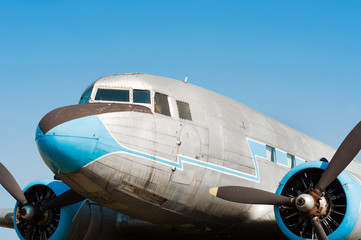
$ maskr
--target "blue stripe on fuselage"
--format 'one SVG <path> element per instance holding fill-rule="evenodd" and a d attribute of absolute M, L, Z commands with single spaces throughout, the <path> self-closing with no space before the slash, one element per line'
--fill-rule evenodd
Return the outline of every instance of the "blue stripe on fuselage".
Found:
<path fill-rule="evenodd" d="M 181 155 L 177 155 L 177 162 L 176 162 L 144 153 L 122 146 L 111 134 L 104 124 L 100 124 L 101 128 L 99 132 L 99 142 L 97 148 L 94 152 L 92 157 L 92 161 L 96 160 L 105 155 L 112 154 L 121 153 L 125 153 L 129 154 L 162 164 L 177 168 L 183 171 L 185 163 L 201 167 L 233 176 L 243 178 L 254 181 L 258 182 L 260 181 L 260 177 L 258 165 L 256 158 L 256 156 L 266 158 L 266 146 L 258 142 L 248 139 L 247 140 L 249 146 L 252 154 L 252 158 L 254 162 L 255 168 L 255 174 L 253 175 L 211 163 L 207 162 Z"/>
<path fill-rule="evenodd" d="M 247 141 L 252 157 L 255 172 L 254 174 L 250 174 L 233 169 L 185 156 L 181 155 L 177 155 L 177 162 L 141 152 L 125 147 L 118 142 L 112 135 L 105 125 L 98 116 L 92 116 L 90 117 L 85 117 L 76 121 L 76 126 L 81 125 L 85 125 L 98 126 L 97 137 L 97 144 L 92 154 L 83 166 L 84 166 L 106 155 L 120 153 L 125 153 L 172 167 L 175 167 L 181 170 L 184 170 L 184 164 L 188 164 L 208 169 L 232 176 L 242 178 L 253 181 L 260 182 L 260 173 L 257 158 L 259 157 L 265 159 L 267 158 L 266 153 L 266 145 L 262 143 L 249 139 Z M 74 169 L 67 169 L 67 171 L 62 173 L 68 173 L 73 172 L 79 169 L 79 167 L 74 165 Z M 73 127 L 73 123 L 67 123 Z"/>

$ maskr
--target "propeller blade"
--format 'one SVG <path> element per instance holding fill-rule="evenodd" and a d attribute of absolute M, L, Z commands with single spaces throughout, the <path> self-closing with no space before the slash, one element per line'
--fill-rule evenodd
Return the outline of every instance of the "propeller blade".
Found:
<path fill-rule="evenodd" d="M 327 236 L 321 224 L 319 219 L 317 217 L 313 217 L 315 218 L 312 218 L 311 223 L 313 224 L 318 240 L 328 240 Z"/>
<path fill-rule="evenodd" d="M 47 202 L 41 207 L 41 211 L 45 211 L 53 209 L 57 209 L 61 208 L 65 206 L 71 205 L 81 201 L 85 199 L 84 197 L 80 195 L 76 192 L 73 190 L 71 189 L 54 198 Z"/>
<path fill-rule="evenodd" d="M 361 148 L 361 122 L 359 122 L 347 136 L 337 150 L 332 159 L 330 163 L 322 175 L 320 179 L 315 188 L 322 193 L 337 177 L 351 162 L 359 152 Z"/>
<path fill-rule="evenodd" d="M 26 198 L 20 187 L 15 179 L 5 166 L 1 163 L 0 164 L 0 184 L 16 199 L 19 203 L 24 204 L 27 202 Z"/>
<path fill-rule="evenodd" d="M 208 192 L 212 195 L 229 201 L 248 204 L 255 204 L 276 205 L 294 205 L 294 198 L 279 195 L 265 191 L 252 188 L 237 186 L 225 186 L 223 187 L 219 187 L 211 188 Z"/>

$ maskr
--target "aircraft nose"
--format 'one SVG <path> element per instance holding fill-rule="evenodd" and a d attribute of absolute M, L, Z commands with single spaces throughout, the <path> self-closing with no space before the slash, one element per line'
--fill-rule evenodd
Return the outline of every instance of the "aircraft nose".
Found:
<path fill-rule="evenodd" d="M 41 156 L 50 169 L 55 173 L 71 173 L 78 170 L 82 167 L 104 155 L 112 152 L 125 150 L 113 137 L 98 116 L 98 115 L 110 113 L 135 112 L 150 114 L 152 113 L 150 109 L 143 106 L 127 104 L 115 104 L 94 103 L 90 104 L 80 104 L 68 106 L 56 109 L 46 114 L 39 123 L 36 132 L 36 142 Z"/>
<path fill-rule="evenodd" d="M 66 108 L 57 109 L 45 115 L 38 125 L 36 132 L 36 141 L 40 155 L 41 155 L 44 161 L 54 173 L 70 173 L 79 169 L 91 161 L 91 158 L 97 145 L 99 132 L 99 118 L 95 115 L 88 115 L 74 117 L 77 113 L 75 107 L 71 106 Z"/>

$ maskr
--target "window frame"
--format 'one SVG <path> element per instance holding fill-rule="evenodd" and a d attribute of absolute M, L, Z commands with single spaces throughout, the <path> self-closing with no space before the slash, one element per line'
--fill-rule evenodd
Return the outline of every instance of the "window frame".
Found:
<path fill-rule="evenodd" d="M 266 159 L 271 162 L 276 163 L 277 163 L 276 156 L 276 148 L 272 146 L 266 144 Z"/>
<path fill-rule="evenodd" d="M 176 104 L 178 112 L 178 115 L 179 119 L 191 121 L 193 121 L 192 113 L 190 105 L 188 102 L 180 100 L 176 100 Z M 181 117 L 181 115 L 185 116 L 183 115 L 185 114 L 181 114 L 181 113 L 179 105 L 180 104 L 178 103 L 183 104 L 187 106 L 187 108 L 186 110 L 188 111 L 186 115 L 188 115 L 189 112 L 189 114 L 190 120 L 189 118 Z"/>
<path fill-rule="evenodd" d="M 93 86 L 92 92 L 91 94 L 89 103 L 112 103 L 129 104 L 133 104 L 145 106 L 151 109 L 153 108 L 153 91 L 150 89 L 141 89 L 137 88 L 135 89 L 128 87 L 117 87 L 103 86 L 99 85 L 101 86 Z M 114 90 L 125 90 L 129 91 L 129 101 L 127 102 L 117 101 L 99 100 L 95 100 L 95 97 L 99 89 Z M 149 92 L 150 98 L 150 103 L 134 103 L 134 95 L 133 90 L 147 91 Z"/>
<path fill-rule="evenodd" d="M 79 101 L 78 104 L 86 104 L 92 101 L 92 96 L 95 88 L 95 84 L 93 83 L 87 87 L 81 96 Z M 88 97 L 87 101 L 82 101 L 87 94 L 88 96 L 86 97 Z M 90 93 L 89 95 L 88 94 L 89 93 Z"/>
<path fill-rule="evenodd" d="M 136 88 L 138 89 L 131 89 L 131 100 L 133 101 L 130 101 L 134 104 L 141 105 L 145 105 L 147 106 L 152 105 L 152 91 L 148 89 L 140 89 Z M 149 103 L 146 103 L 134 102 L 134 91 L 148 91 L 149 93 Z"/>
<path fill-rule="evenodd" d="M 128 103 L 128 104 L 132 103 L 132 89 L 130 88 L 124 88 L 106 87 L 99 86 L 97 87 L 96 87 L 96 91 L 94 91 L 95 89 L 93 89 L 93 100 L 92 102 L 96 102 L 111 103 Z M 120 101 L 102 100 L 97 100 L 95 99 L 99 89 L 104 90 L 118 90 L 123 91 L 121 90 L 128 91 L 129 93 L 129 101 Z"/>
<path fill-rule="evenodd" d="M 161 115 L 168 117 L 172 117 L 174 116 L 173 111 L 173 106 L 172 101 L 169 95 L 156 91 L 153 91 L 152 104 L 152 108 L 153 112 L 158 114 Z M 166 100 L 167 98 L 169 113 L 171 115 L 164 114 L 156 111 L 156 102 L 155 98 L 156 94 L 158 94 L 163 95 L 167 97 Z"/>
<path fill-rule="evenodd" d="M 288 153 L 287 154 L 287 159 L 289 163 L 289 165 L 291 169 L 297 166 L 296 162 L 296 158 L 295 155 Z"/>

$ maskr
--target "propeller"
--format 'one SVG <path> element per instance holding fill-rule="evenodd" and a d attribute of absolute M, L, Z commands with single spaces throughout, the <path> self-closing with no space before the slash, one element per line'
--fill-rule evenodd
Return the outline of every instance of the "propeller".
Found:
<path fill-rule="evenodd" d="M 361 122 L 359 122 L 346 137 L 334 155 L 330 163 L 322 174 L 320 179 L 313 190 L 311 190 L 309 194 L 302 194 L 296 198 L 293 198 L 257 189 L 239 186 L 227 186 L 211 188 L 209 191 L 211 195 L 233 202 L 249 204 L 260 204 L 282 206 L 295 206 L 300 211 L 304 212 L 309 217 L 319 240 L 328 240 L 327 236 L 320 222 L 319 213 L 323 211 L 325 206 L 322 202 L 322 198 L 325 190 L 352 161 L 361 149 Z"/>
<path fill-rule="evenodd" d="M 31 203 L 27 201 L 26 197 L 22 191 L 19 185 L 13 176 L 5 166 L 0 162 L 0 183 L 21 205 L 20 213 L 20 217 L 28 221 L 33 221 L 42 216 L 42 214 L 46 211 L 54 209 L 58 209 L 78 202 L 86 199 L 71 189 L 50 200 L 46 202 L 41 206 L 35 206 Z"/>
<path fill-rule="evenodd" d="M 313 224 L 318 240 L 328 240 L 327 236 L 320 222 L 320 219 L 318 217 L 314 217 L 313 219 L 312 217 L 311 223 Z"/>
<path fill-rule="evenodd" d="M 278 205 L 278 206 L 283 205 L 294 205 L 294 198 L 288 197 L 257 189 L 245 187 L 237 186 L 225 186 L 223 187 L 219 187 L 211 188 L 209 191 L 211 195 L 230 201 L 240 203 L 255 204 Z"/>
<path fill-rule="evenodd" d="M 24 205 L 27 201 L 25 196 L 22 191 L 14 177 L 12 175 L 4 165 L 0 162 L 0 182 L 3 187 L 20 203 Z"/>
<path fill-rule="evenodd" d="M 351 162 L 357 155 L 361 148 L 361 122 L 359 122 L 352 130 L 347 136 L 341 144 L 334 155 L 330 163 L 322 175 L 320 179 L 315 188 L 317 192 L 318 191 L 322 193 L 337 177 Z"/>
<path fill-rule="evenodd" d="M 54 198 L 47 202 L 42 206 L 41 206 L 40 210 L 44 212 L 53 209 L 57 209 L 61 208 L 65 206 L 71 205 L 81 201 L 85 199 L 84 197 L 78 194 L 78 193 L 71 189 L 69 189 L 69 190 Z"/>

